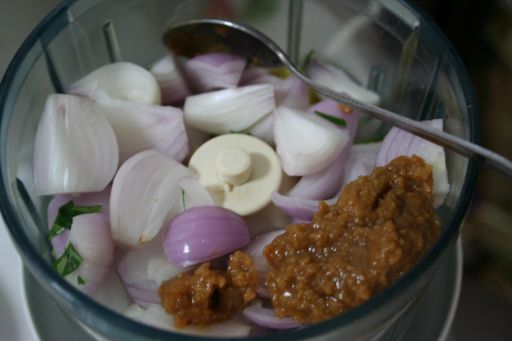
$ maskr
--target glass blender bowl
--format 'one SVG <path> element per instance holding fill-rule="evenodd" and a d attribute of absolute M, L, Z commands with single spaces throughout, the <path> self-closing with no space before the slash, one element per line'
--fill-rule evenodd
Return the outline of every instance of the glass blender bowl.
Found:
<path fill-rule="evenodd" d="M 352 0 L 292 0 L 284 1 L 262 0 L 213 1 L 199 0 L 66 0 L 51 12 L 29 35 L 13 59 L 0 85 L 0 154 L 1 160 L 0 207 L 12 239 L 23 259 L 25 266 L 53 298 L 63 311 L 92 333 L 113 340 L 132 338 L 140 340 L 192 340 L 198 338 L 165 331 L 136 322 L 110 310 L 77 290 L 52 269 L 49 245 L 46 240 L 46 208 L 49 198 L 36 196 L 33 185 L 32 163 L 35 132 L 47 95 L 62 92 L 74 81 L 106 63 L 122 60 L 148 66 L 167 53 L 161 38 L 168 25 L 192 19 L 211 17 L 227 18 L 249 24 L 266 33 L 288 52 L 295 63 L 310 50 L 347 70 L 355 80 L 380 94 L 383 107 L 419 120 L 443 117 L 445 131 L 477 143 L 478 113 L 472 88 L 465 69 L 451 45 L 431 21 L 405 1 L 381 0 L 366 1 Z M 264 340 L 297 339 L 348 340 L 382 338 L 399 339 L 406 329 L 416 303 L 458 236 L 462 222 L 469 207 L 476 180 L 477 168 L 475 162 L 447 150 L 447 162 L 450 190 L 444 205 L 438 210 L 444 226 L 440 238 L 416 266 L 397 282 L 362 305 L 327 321 L 297 330 L 251 337 Z"/>

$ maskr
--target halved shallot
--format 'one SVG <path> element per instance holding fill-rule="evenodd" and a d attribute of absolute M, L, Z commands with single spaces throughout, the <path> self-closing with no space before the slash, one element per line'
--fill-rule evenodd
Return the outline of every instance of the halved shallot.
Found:
<path fill-rule="evenodd" d="M 174 56 L 168 55 L 155 62 L 150 71 L 156 79 L 159 85 L 161 93 L 161 102 L 165 105 L 170 105 L 181 102 L 188 96 L 190 95 L 190 90 L 175 60 Z"/>
<path fill-rule="evenodd" d="M 110 123 L 118 140 L 120 158 L 120 162 L 139 152 L 149 149 L 155 149 L 160 151 L 172 158 L 178 161 L 182 161 L 189 152 L 188 141 L 183 120 L 183 113 L 181 109 L 169 106 L 163 106 L 135 103 L 114 99 L 112 100 L 101 100 L 96 102 L 95 106 L 99 112 L 103 113 Z"/>
<path fill-rule="evenodd" d="M 123 283 L 131 298 L 140 306 L 145 308 L 152 304 L 159 303 L 158 288 L 162 282 L 174 277 L 188 269 L 169 263 L 167 260 L 163 248 L 161 238 L 154 238 L 151 242 L 147 243 L 144 247 L 127 252 L 122 258 L 117 269 Z"/>
<path fill-rule="evenodd" d="M 213 52 L 196 56 L 186 61 L 184 65 L 185 72 L 188 80 L 195 90 L 199 92 L 203 92 L 215 89 L 228 88 L 233 88 L 237 86 L 243 71 L 247 63 L 245 59 L 237 55 L 224 52 Z"/>
<path fill-rule="evenodd" d="M 52 94 L 48 97 L 36 132 L 34 148 L 34 182 L 37 193 L 43 195 L 66 193 L 94 192 L 103 190 L 112 179 L 118 166 L 118 144 L 113 131 L 108 121 L 102 113 L 97 111 L 92 102 L 87 99 L 69 95 Z"/>
<path fill-rule="evenodd" d="M 114 266 L 109 272 L 102 284 L 92 296 L 96 301 L 119 313 L 123 313 L 131 306 L 133 302 L 126 290 Z"/>
<path fill-rule="evenodd" d="M 381 166 L 385 165 L 395 158 L 402 155 L 409 156 L 416 155 L 422 157 L 426 162 L 432 166 L 433 176 L 433 184 L 434 208 L 441 205 L 449 191 L 450 186 L 448 182 L 448 177 L 445 156 L 445 152 L 443 147 L 428 141 L 422 138 L 395 127 L 392 127 L 382 142 L 377 158 L 376 165 Z M 440 130 L 443 129 L 443 119 L 433 119 L 435 120 L 423 121 L 423 123 Z"/>
<path fill-rule="evenodd" d="M 272 112 L 275 107 L 273 85 L 264 84 L 262 85 L 252 85 L 229 89 L 219 90 L 187 97 L 184 104 L 185 122 L 190 125 L 200 130 L 211 133 L 220 134 L 234 132 L 239 132 L 248 128 L 266 115 Z"/>
<path fill-rule="evenodd" d="M 170 224 L 164 239 L 164 249 L 168 260 L 173 263 L 183 266 L 189 266 L 213 259 L 227 254 L 245 246 L 250 242 L 250 238 L 247 226 L 244 220 L 234 212 L 217 206 L 203 206 L 188 209 L 176 216 Z"/>
<path fill-rule="evenodd" d="M 284 172 L 289 175 L 305 175 L 317 172 L 325 168 L 336 159 L 349 140 L 349 136 L 348 131 L 339 129 L 333 124 L 320 117 L 285 107 L 279 107 L 275 110 L 274 135 L 277 152 L 280 158 Z"/>
<path fill-rule="evenodd" d="M 93 213 L 76 216 L 73 220 L 73 224 L 69 234 L 69 243 L 68 248 L 71 244 L 83 260 L 77 269 L 66 276 L 66 279 L 76 287 L 89 294 L 95 293 L 106 278 L 113 264 L 114 259 L 115 247 L 111 237 L 110 228 L 108 219 L 104 214 L 98 213 Z"/>
<path fill-rule="evenodd" d="M 157 105 L 161 103 L 161 95 L 158 83 L 154 76 L 147 70 L 136 64 L 125 62 L 118 62 L 105 65 L 96 69 L 71 85 L 67 91 L 68 93 L 91 98 L 96 100 L 119 99 L 133 102 Z"/>
<path fill-rule="evenodd" d="M 315 59 L 311 61 L 307 71 L 308 74 L 311 79 L 319 84 L 341 93 L 344 93 L 359 101 L 371 104 L 378 104 L 380 100 L 380 96 L 376 93 L 358 84 L 344 71 L 338 67 Z"/>
<path fill-rule="evenodd" d="M 192 177 L 184 177 L 179 180 L 179 184 L 181 199 L 181 206 L 180 211 L 184 211 L 191 208 L 199 206 L 209 206 L 214 205 L 211 197 L 209 193 L 204 186 L 200 184 L 198 180 Z"/>
<path fill-rule="evenodd" d="M 113 239 L 118 243 L 130 248 L 141 247 L 156 236 L 162 227 L 168 223 L 174 215 L 180 211 L 181 201 L 181 195 L 178 181 L 183 177 L 191 175 L 186 167 L 158 151 L 148 150 L 136 154 L 127 160 L 118 170 L 113 182 L 110 200 L 110 216 Z"/>
<path fill-rule="evenodd" d="M 346 127 L 338 125 L 338 129 L 348 132 L 349 139 L 340 153 L 331 164 L 318 172 L 304 176 L 299 181 L 286 195 L 289 196 L 295 196 L 307 199 L 325 200 L 336 194 L 340 189 L 343 183 L 343 178 L 344 168 L 349 154 L 351 150 L 352 144 L 357 131 L 360 115 L 358 112 L 350 112 L 346 113 L 341 111 L 339 105 L 334 101 L 327 99 L 316 104 L 309 109 L 310 115 L 317 115 L 321 114 L 324 119 L 331 117 L 339 119 L 339 122 L 343 122 Z"/>
<path fill-rule="evenodd" d="M 47 210 L 47 220 L 48 228 L 51 230 L 55 221 L 60 208 L 72 200 L 75 206 L 90 206 L 101 205 L 101 209 L 100 213 L 105 215 L 108 219 L 109 215 L 109 200 L 111 187 L 107 186 L 102 192 L 84 193 L 80 195 L 64 194 L 59 194 L 53 197 L 51 201 L 49 202 Z M 50 240 L 52 245 L 54 254 L 56 255 L 60 255 L 69 242 L 69 234 L 70 230 L 64 229 L 62 232 L 54 236 Z"/>

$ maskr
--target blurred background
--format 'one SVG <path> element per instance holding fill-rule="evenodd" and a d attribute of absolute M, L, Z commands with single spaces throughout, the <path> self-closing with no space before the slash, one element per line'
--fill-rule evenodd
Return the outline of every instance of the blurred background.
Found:
<path fill-rule="evenodd" d="M 512 180 L 483 167 L 480 174 L 477 193 L 463 229 L 464 255 L 464 277 L 459 305 L 450 337 L 450 341 L 463 341 L 482 340 L 491 341 L 512 339 Z M 414 0 L 415 4 L 438 24 L 455 46 L 467 67 L 475 88 L 480 107 L 482 144 L 512 160 L 512 0 L 467 1 L 463 0 Z M 33 28 L 59 1 L 55 0 L 0 0 L 0 75 L 2 75 L 20 44 Z M 221 6 L 224 1 L 212 0 Z"/>

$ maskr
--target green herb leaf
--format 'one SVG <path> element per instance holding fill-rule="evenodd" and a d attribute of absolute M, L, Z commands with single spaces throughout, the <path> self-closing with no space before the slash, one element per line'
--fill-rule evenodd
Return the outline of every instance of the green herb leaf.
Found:
<path fill-rule="evenodd" d="M 306 55 L 300 67 L 300 71 L 305 72 L 306 72 L 308 68 L 315 51 L 314 49 L 311 49 Z"/>
<path fill-rule="evenodd" d="M 59 208 L 59 210 L 54 223 L 52 227 L 49 232 L 48 239 L 51 239 L 61 233 L 66 229 L 70 230 L 74 217 L 83 214 L 96 213 L 101 211 L 101 205 L 87 206 L 75 206 L 73 201 L 71 200 Z"/>
<path fill-rule="evenodd" d="M 317 115 L 325 119 L 330 122 L 342 127 L 346 127 L 347 125 L 346 120 L 336 117 L 330 115 L 319 111 L 314 111 Z"/>
<path fill-rule="evenodd" d="M 85 285 L 85 281 L 81 276 L 77 276 L 77 281 L 78 285 Z"/>
<path fill-rule="evenodd" d="M 182 200 L 183 210 L 187 209 L 186 208 L 186 203 L 185 205 L 186 199 L 186 193 L 184 189 L 181 189 L 181 194 Z"/>
<path fill-rule="evenodd" d="M 83 260 L 81 256 L 75 248 L 70 242 L 60 257 L 53 262 L 53 266 L 59 274 L 64 277 L 75 271 L 81 264 Z"/>

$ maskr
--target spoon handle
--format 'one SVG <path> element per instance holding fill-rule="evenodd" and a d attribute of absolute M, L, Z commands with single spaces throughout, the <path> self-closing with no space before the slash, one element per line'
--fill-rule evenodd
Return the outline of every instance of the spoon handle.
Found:
<path fill-rule="evenodd" d="M 304 75 L 292 64 L 285 58 L 281 60 L 294 74 L 317 91 L 329 98 L 343 103 L 356 109 L 362 113 L 379 120 L 407 131 L 460 154 L 484 163 L 497 170 L 511 177 L 512 177 L 512 161 L 496 153 L 481 146 L 456 136 L 423 124 L 420 122 L 394 113 L 388 110 L 361 102 L 350 97 L 343 93 L 336 92 L 313 81 Z"/>

